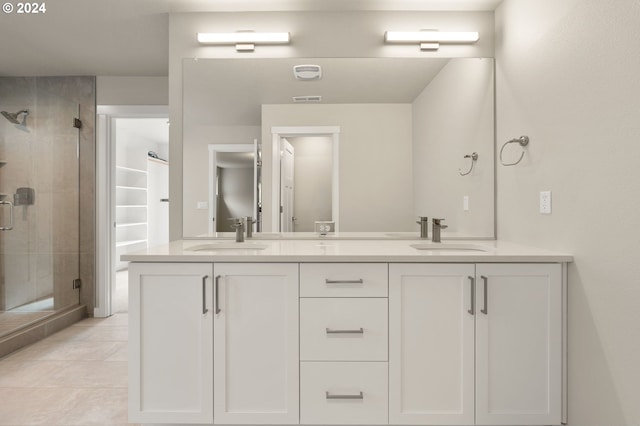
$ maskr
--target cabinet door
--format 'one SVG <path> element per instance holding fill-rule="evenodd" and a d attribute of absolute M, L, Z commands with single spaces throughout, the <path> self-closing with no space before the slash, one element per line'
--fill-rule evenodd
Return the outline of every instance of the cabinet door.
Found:
<path fill-rule="evenodd" d="M 179 263 L 171 264 L 147 263 L 132 263 L 129 268 L 129 422 L 189 424 L 213 422 L 213 379 L 212 358 L 213 354 L 212 265 Z"/>
<path fill-rule="evenodd" d="M 389 424 L 456 425 L 474 423 L 474 316 L 471 310 L 473 280 L 476 266 L 467 264 L 389 264 L 389 383 L 390 387 L 389 404 Z"/>
<path fill-rule="evenodd" d="M 477 266 L 477 297 L 476 338 L 477 345 L 476 424 L 499 425 L 561 424 L 561 264 L 485 264 Z"/>
<path fill-rule="evenodd" d="M 215 350 L 214 357 L 215 395 L 214 400 L 215 424 L 294 424 L 299 422 L 298 264 L 216 264 L 214 269 L 217 282 L 216 291 L 214 330 Z"/>

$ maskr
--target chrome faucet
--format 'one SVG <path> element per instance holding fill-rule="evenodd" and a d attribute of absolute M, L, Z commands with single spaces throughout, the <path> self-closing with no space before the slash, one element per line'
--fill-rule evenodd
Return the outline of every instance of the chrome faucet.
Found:
<path fill-rule="evenodd" d="M 247 216 L 245 217 L 246 229 L 246 237 L 248 238 L 252 238 L 253 224 L 257 222 L 251 217 L 253 216 Z"/>
<path fill-rule="evenodd" d="M 429 238 L 428 237 L 428 217 L 424 216 L 420 216 L 418 221 L 415 222 L 420 225 L 420 238 L 425 239 Z"/>
<path fill-rule="evenodd" d="M 449 226 L 440 223 L 446 219 L 434 218 L 432 220 L 432 242 L 436 243 L 440 243 L 441 241 L 441 229 L 445 229 Z"/>
<path fill-rule="evenodd" d="M 235 240 L 237 242 L 244 242 L 244 222 L 243 218 L 229 218 L 235 222 L 230 226 L 235 229 L 236 233 Z"/>

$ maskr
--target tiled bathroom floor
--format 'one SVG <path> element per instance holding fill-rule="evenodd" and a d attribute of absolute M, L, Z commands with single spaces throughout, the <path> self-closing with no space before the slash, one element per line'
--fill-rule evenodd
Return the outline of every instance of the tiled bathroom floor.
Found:
<path fill-rule="evenodd" d="M 119 313 L 107 318 L 94 318 L 86 319 L 41 341 L 0 359 L 0 425 L 65 425 L 127 425 L 127 344 L 128 314 Z"/>

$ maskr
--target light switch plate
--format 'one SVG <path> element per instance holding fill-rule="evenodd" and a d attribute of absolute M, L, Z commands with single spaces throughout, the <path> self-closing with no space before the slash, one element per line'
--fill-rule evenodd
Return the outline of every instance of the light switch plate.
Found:
<path fill-rule="evenodd" d="M 201 210 L 205 210 L 208 209 L 208 202 L 204 201 L 198 201 L 197 204 L 197 209 Z"/>
<path fill-rule="evenodd" d="M 539 209 L 541 214 L 551 214 L 552 209 L 551 204 L 551 191 L 542 191 L 540 192 L 540 196 Z"/>
<path fill-rule="evenodd" d="M 469 196 L 465 195 L 464 197 L 463 195 L 463 210 L 465 211 L 469 211 Z"/>

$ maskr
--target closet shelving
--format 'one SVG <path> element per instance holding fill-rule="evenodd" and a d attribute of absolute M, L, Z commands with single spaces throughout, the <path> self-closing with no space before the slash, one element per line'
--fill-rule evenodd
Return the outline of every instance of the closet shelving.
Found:
<path fill-rule="evenodd" d="M 148 240 L 148 172 L 145 170 L 116 165 L 116 169 L 115 202 L 116 216 L 115 232 L 116 236 L 116 255 L 118 259 L 125 252 L 146 248 Z"/>

